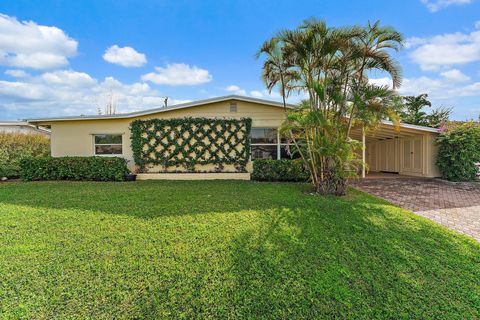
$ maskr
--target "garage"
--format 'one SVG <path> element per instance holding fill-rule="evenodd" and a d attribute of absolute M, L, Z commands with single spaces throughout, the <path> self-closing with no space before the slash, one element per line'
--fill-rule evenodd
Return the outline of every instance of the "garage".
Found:
<path fill-rule="evenodd" d="M 365 174 L 376 172 L 394 173 L 403 175 L 429 177 L 436 177 L 441 176 L 435 164 L 437 148 L 436 149 L 435 140 L 438 134 L 438 130 L 434 128 L 405 124 L 396 127 L 393 123 L 384 120 L 381 125 L 373 130 L 364 132 L 359 127 L 352 131 L 352 138 L 362 141 L 365 145 L 363 158 L 366 165 Z"/>

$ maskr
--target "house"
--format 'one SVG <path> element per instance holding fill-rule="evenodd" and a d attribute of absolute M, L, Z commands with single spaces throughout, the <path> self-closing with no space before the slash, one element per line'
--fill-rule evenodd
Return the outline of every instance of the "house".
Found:
<path fill-rule="evenodd" d="M 46 128 L 40 126 L 34 125 L 25 121 L 0 121 L 0 132 L 18 133 L 27 134 L 33 134 L 31 133 L 41 134 L 46 136 L 50 136 L 50 130 Z"/>
<path fill-rule="evenodd" d="M 251 159 L 265 158 L 278 159 L 289 157 L 287 141 L 281 138 L 277 129 L 284 120 L 285 111 L 282 103 L 242 96 L 232 95 L 131 113 L 110 115 L 75 116 L 33 119 L 28 120 L 29 124 L 51 127 L 51 156 L 120 156 L 127 159 L 131 170 L 135 170 L 134 155 L 131 143 L 131 123 L 136 120 L 195 118 L 199 117 L 233 119 L 251 118 L 250 142 L 251 148 Z M 365 147 L 361 156 L 368 165 L 369 171 L 389 172 L 412 176 L 435 177 L 440 175 L 435 163 L 436 149 L 434 141 L 438 133 L 437 129 L 415 125 L 401 124 L 399 128 L 389 121 L 383 121 L 374 131 L 364 132 L 359 128 L 352 129 L 352 138 L 362 141 Z M 169 168 L 158 166 L 151 166 L 143 172 L 152 174 L 148 177 L 174 177 L 166 175 L 160 176 L 159 173 L 178 171 L 178 168 Z M 232 172 L 232 167 L 216 167 L 206 164 L 195 169 L 199 171 L 222 171 L 226 173 Z M 246 169 L 251 172 L 251 163 L 249 159 Z M 145 174 L 140 178 L 146 178 Z"/>

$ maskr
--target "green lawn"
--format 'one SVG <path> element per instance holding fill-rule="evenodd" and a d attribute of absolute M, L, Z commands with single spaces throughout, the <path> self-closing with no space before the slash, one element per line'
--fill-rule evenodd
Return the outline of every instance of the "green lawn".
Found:
<path fill-rule="evenodd" d="M 44 182 L 40 183 L 0 183 L 0 319 L 111 319 L 210 318 L 293 319 L 297 318 L 432 319 L 480 319 L 480 246 L 477 242 L 380 200 L 353 190 L 344 198 L 320 197 L 307 194 L 308 185 L 218 181 L 206 182 L 154 181 L 130 183 Z"/>

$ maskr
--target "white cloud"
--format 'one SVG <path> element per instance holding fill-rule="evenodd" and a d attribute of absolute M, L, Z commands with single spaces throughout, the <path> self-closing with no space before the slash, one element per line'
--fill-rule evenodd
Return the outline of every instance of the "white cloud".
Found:
<path fill-rule="evenodd" d="M 210 75 L 208 70 L 199 68 L 196 66 L 192 67 L 186 64 L 182 63 L 174 63 L 172 64 L 167 64 L 166 68 L 158 67 L 155 68 L 156 72 L 148 73 L 142 76 L 142 81 L 150 81 L 157 84 L 163 84 L 175 86 L 176 85 L 196 85 L 206 83 L 212 81 L 212 76 Z"/>
<path fill-rule="evenodd" d="M 439 10 L 447 7 L 451 5 L 459 5 L 468 4 L 472 2 L 472 0 L 421 0 L 421 1 L 427 8 L 430 12 L 435 12 Z"/>
<path fill-rule="evenodd" d="M 225 90 L 232 93 L 236 95 L 240 95 L 245 96 L 247 95 L 246 90 L 240 88 L 239 86 L 235 85 L 230 85 L 223 89 Z"/>
<path fill-rule="evenodd" d="M 5 73 L 6 74 L 12 77 L 19 78 L 28 77 L 29 75 L 29 74 L 22 70 L 18 70 L 16 69 L 14 70 L 6 70 Z"/>
<path fill-rule="evenodd" d="M 0 65 L 23 68 L 44 69 L 62 67 L 68 65 L 68 58 L 72 57 L 76 55 L 78 42 L 67 35 L 60 29 L 56 27 L 39 25 L 31 21 L 19 21 L 15 18 L 0 13 Z"/>
<path fill-rule="evenodd" d="M 253 97 L 258 98 L 262 98 L 263 96 L 262 92 L 261 92 L 257 90 L 252 90 L 254 91 L 250 91 L 250 95 Z"/>
<path fill-rule="evenodd" d="M 117 45 L 113 45 L 106 50 L 103 56 L 104 60 L 113 64 L 117 64 L 126 67 L 140 67 L 144 65 L 147 61 L 145 54 L 137 52 L 134 48 L 130 47 L 118 47 Z"/>
<path fill-rule="evenodd" d="M 480 29 L 480 20 L 475 23 L 475 27 L 476 29 Z"/>
<path fill-rule="evenodd" d="M 461 65 L 477 61 L 480 61 L 480 30 L 476 30 L 469 33 L 463 33 L 459 32 L 455 33 L 439 35 L 427 38 L 411 38 L 407 40 L 407 47 L 411 49 L 410 58 L 424 70 L 436 70 L 454 65 Z"/>
<path fill-rule="evenodd" d="M 21 114 L 25 117 L 64 115 L 96 114 L 99 107 L 103 108 L 112 96 L 119 112 L 127 112 L 163 106 L 165 95 L 153 89 L 147 83 L 141 82 L 125 84 L 112 77 L 107 77 L 100 81 L 85 73 L 71 70 L 60 70 L 53 72 L 46 72 L 37 76 L 31 76 L 11 81 L 0 80 L 0 112 L 7 110 L 11 114 Z M 181 100 L 170 98 L 169 105 L 186 102 L 190 100 Z"/>
<path fill-rule="evenodd" d="M 450 99 L 456 97 L 465 97 L 469 96 L 474 97 L 480 97 L 480 82 L 474 82 L 464 83 L 469 81 L 471 78 L 455 69 L 440 74 L 441 76 L 436 78 L 423 76 L 415 78 L 407 78 L 403 80 L 402 86 L 398 89 L 398 93 L 402 95 L 417 95 L 427 93 L 432 99 Z M 387 77 L 383 78 L 373 79 L 368 80 L 372 83 L 379 85 L 388 85 L 391 89 L 391 79 Z"/>
<path fill-rule="evenodd" d="M 73 88 L 76 87 L 88 87 L 96 84 L 98 82 L 86 73 L 67 70 L 59 71 L 45 73 L 41 75 L 41 79 L 47 84 L 51 85 L 68 86 Z"/>
<path fill-rule="evenodd" d="M 225 90 L 228 91 L 237 91 L 242 89 L 239 86 L 235 85 L 230 85 L 226 87 Z"/>
<path fill-rule="evenodd" d="M 462 82 L 469 81 L 470 79 L 470 77 L 466 75 L 457 69 L 451 69 L 453 70 L 446 71 L 441 73 L 441 77 L 442 76 L 445 78 L 454 82 Z"/>

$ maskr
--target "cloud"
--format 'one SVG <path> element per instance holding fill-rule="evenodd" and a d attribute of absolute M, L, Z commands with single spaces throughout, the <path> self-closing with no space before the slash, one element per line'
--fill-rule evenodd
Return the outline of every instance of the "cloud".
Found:
<path fill-rule="evenodd" d="M 147 60 L 145 54 L 137 52 L 134 48 L 130 47 L 118 47 L 117 45 L 113 45 L 106 50 L 103 56 L 103 59 L 108 62 L 113 64 L 117 64 L 126 67 L 140 67 L 147 63 Z"/>
<path fill-rule="evenodd" d="M 13 81 L 0 80 L 0 113 L 9 117 L 40 117 L 63 115 L 96 114 L 98 108 L 103 109 L 112 95 L 119 112 L 123 113 L 162 106 L 165 95 L 151 88 L 147 83 L 141 82 L 126 84 L 112 77 L 107 77 L 102 80 L 98 80 L 85 73 L 72 70 L 59 70 L 52 72 L 46 72 L 37 76 L 31 76 L 17 79 Z M 169 105 L 186 102 L 190 100 L 181 100 L 170 98 Z"/>
<path fill-rule="evenodd" d="M 45 69 L 63 67 L 68 65 L 68 58 L 75 56 L 77 51 L 78 42 L 68 36 L 60 29 L 56 27 L 39 25 L 31 21 L 19 21 L 15 18 L 0 13 L 0 65 L 22 68 Z"/>
<path fill-rule="evenodd" d="M 451 69 L 453 70 L 446 71 L 441 73 L 441 77 L 442 76 L 445 78 L 454 82 L 462 82 L 469 81 L 470 79 L 470 77 L 466 75 L 457 69 Z"/>
<path fill-rule="evenodd" d="M 252 90 L 254 91 L 250 91 L 250 95 L 253 97 L 258 98 L 262 98 L 263 96 L 262 92 L 261 92 L 257 90 Z"/>
<path fill-rule="evenodd" d="M 458 70 L 454 69 L 449 71 L 443 72 L 436 78 L 424 76 L 413 78 L 407 78 L 403 80 L 402 86 L 398 89 L 398 93 L 402 95 L 417 95 L 427 93 L 432 99 L 450 99 L 456 97 L 480 97 L 480 82 L 469 82 L 470 78 Z M 373 79 L 368 80 L 372 83 L 379 85 L 387 85 L 391 88 L 391 79 L 387 77 L 383 78 Z"/>
<path fill-rule="evenodd" d="M 240 95 L 245 96 L 247 95 L 246 90 L 240 88 L 239 86 L 235 85 L 230 85 L 223 89 L 225 90 L 232 93 L 236 95 Z"/>
<path fill-rule="evenodd" d="M 412 50 L 409 55 L 412 60 L 419 65 L 424 70 L 436 70 L 454 65 L 461 65 L 477 61 L 480 61 L 480 30 L 476 30 L 469 33 L 461 33 L 461 32 L 439 35 L 427 38 L 411 38 L 407 40 L 407 47 Z"/>
<path fill-rule="evenodd" d="M 472 0 L 421 0 L 421 1 L 427 8 L 430 12 L 436 12 L 442 9 L 452 5 L 459 5 L 468 4 L 472 2 Z"/>
<path fill-rule="evenodd" d="M 167 64 L 166 68 L 158 67 L 155 68 L 156 72 L 148 73 L 142 76 L 142 81 L 148 81 L 152 82 L 156 84 L 164 84 L 173 86 L 180 85 L 197 85 L 209 82 L 212 80 L 212 76 L 210 75 L 208 70 L 199 68 L 196 66 L 192 67 L 186 64 L 182 63 L 175 63 L 171 64 Z"/>
<path fill-rule="evenodd" d="M 18 70 L 14 69 L 16 70 L 6 70 L 5 73 L 6 74 L 10 76 L 15 78 L 19 78 L 28 77 L 29 75 L 28 73 L 22 70 Z"/>

